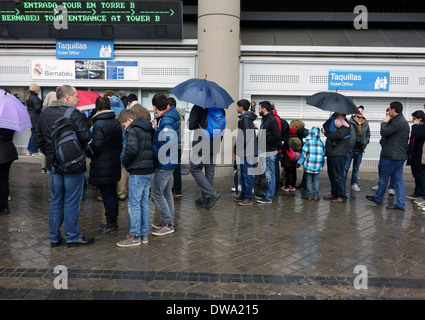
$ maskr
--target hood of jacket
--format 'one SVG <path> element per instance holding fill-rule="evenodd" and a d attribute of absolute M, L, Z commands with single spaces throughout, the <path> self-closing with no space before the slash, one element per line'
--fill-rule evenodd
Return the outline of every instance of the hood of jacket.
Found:
<path fill-rule="evenodd" d="M 177 107 L 172 107 L 163 112 L 159 118 L 159 121 L 166 118 L 170 118 L 170 120 L 179 121 L 180 121 L 181 118 L 179 113 L 176 108 Z"/>
<path fill-rule="evenodd" d="M 115 118 L 115 112 L 112 110 L 101 110 L 94 115 L 92 119 L 93 122 L 99 119 L 106 119 Z"/>
<path fill-rule="evenodd" d="M 250 111 L 247 111 L 243 114 L 239 115 L 240 120 L 241 119 L 245 117 L 253 121 L 255 121 L 257 119 L 257 115 L 253 112 L 249 110 Z"/>
<path fill-rule="evenodd" d="M 133 120 L 129 127 L 132 126 L 134 126 L 140 128 L 145 131 L 150 132 L 150 131 L 152 128 L 152 124 L 144 118 L 142 117 L 141 117 Z M 127 130 L 128 132 L 128 127 Z"/>
<path fill-rule="evenodd" d="M 314 126 L 309 130 L 309 132 L 306 138 L 306 142 L 308 140 L 320 140 L 320 129 Z"/>

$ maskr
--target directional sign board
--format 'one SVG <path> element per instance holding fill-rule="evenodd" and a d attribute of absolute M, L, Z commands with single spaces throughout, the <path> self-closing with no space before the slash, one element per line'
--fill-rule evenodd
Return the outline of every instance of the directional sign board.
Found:
<path fill-rule="evenodd" d="M 125 38 L 150 39 L 157 38 L 182 39 L 182 1 L 108 1 L 104 1 L 0 1 L 0 38 L 85 38 Z"/>

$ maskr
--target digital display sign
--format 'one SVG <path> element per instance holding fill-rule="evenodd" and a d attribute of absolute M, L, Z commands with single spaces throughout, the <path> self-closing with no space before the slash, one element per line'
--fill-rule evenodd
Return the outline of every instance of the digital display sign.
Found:
<path fill-rule="evenodd" d="M 110 38 L 167 38 L 182 39 L 182 1 L 131 1 L 125 0 L 123 1 L 0 1 L 0 37 L 7 38 L 43 38 L 47 37 L 78 38 L 89 38 L 93 37 Z"/>

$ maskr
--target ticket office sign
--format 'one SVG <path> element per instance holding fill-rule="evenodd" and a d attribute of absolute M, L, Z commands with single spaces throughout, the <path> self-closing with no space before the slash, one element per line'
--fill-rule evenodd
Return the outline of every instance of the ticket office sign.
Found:
<path fill-rule="evenodd" d="M 389 89 L 390 71 L 362 70 L 329 70 L 328 90 L 356 90 L 379 91 L 388 91 Z"/>

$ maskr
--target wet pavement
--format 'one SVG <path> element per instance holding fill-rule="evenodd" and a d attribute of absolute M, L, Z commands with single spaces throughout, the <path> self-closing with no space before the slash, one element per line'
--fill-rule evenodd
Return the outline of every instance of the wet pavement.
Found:
<path fill-rule="evenodd" d="M 326 170 L 320 174 L 320 201 L 306 201 L 303 189 L 292 192 L 277 191 L 272 204 L 255 204 L 249 207 L 238 206 L 232 199 L 233 176 L 216 176 L 215 186 L 221 197 L 209 212 L 194 205 L 200 193 L 190 174 L 183 176 L 183 198 L 175 198 L 175 233 L 161 237 L 149 236 L 149 243 L 134 248 L 121 248 L 115 245 L 128 233 L 127 201 L 120 201 L 119 231 L 110 235 L 96 235 L 95 230 L 105 222 L 103 204 L 96 199 L 98 193 L 89 186 L 84 190 L 79 221 L 83 235 L 95 237 L 95 243 L 88 246 L 68 248 L 66 245 L 51 249 L 48 234 L 49 183 L 47 174 L 41 174 L 38 159 L 23 156 L 12 165 L 10 182 L 11 196 L 9 215 L 0 216 L 0 299 L 36 300 L 57 299 L 94 300 L 118 299 L 193 300 L 207 299 L 214 300 L 274 300 L 375 299 L 425 299 L 425 212 L 406 199 L 406 212 L 385 209 L 385 205 L 394 203 L 394 196 L 385 195 L 384 205 L 379 206 L 366 200 L 364 195 L 373 194 L 371 187 L 377 183 L 377 172 L 360 172 L 360 193 L 347 189 L 348 203 L 334 204 L 322 198 L 330 191 Z M 410 170 L 405 170 L 406 195 L 412 193 L 414 185 Z M 159 214 L 151 201 L 151 222 L 159 220 Z M 298 170 L 298 182 L 303 173 Z"/>

